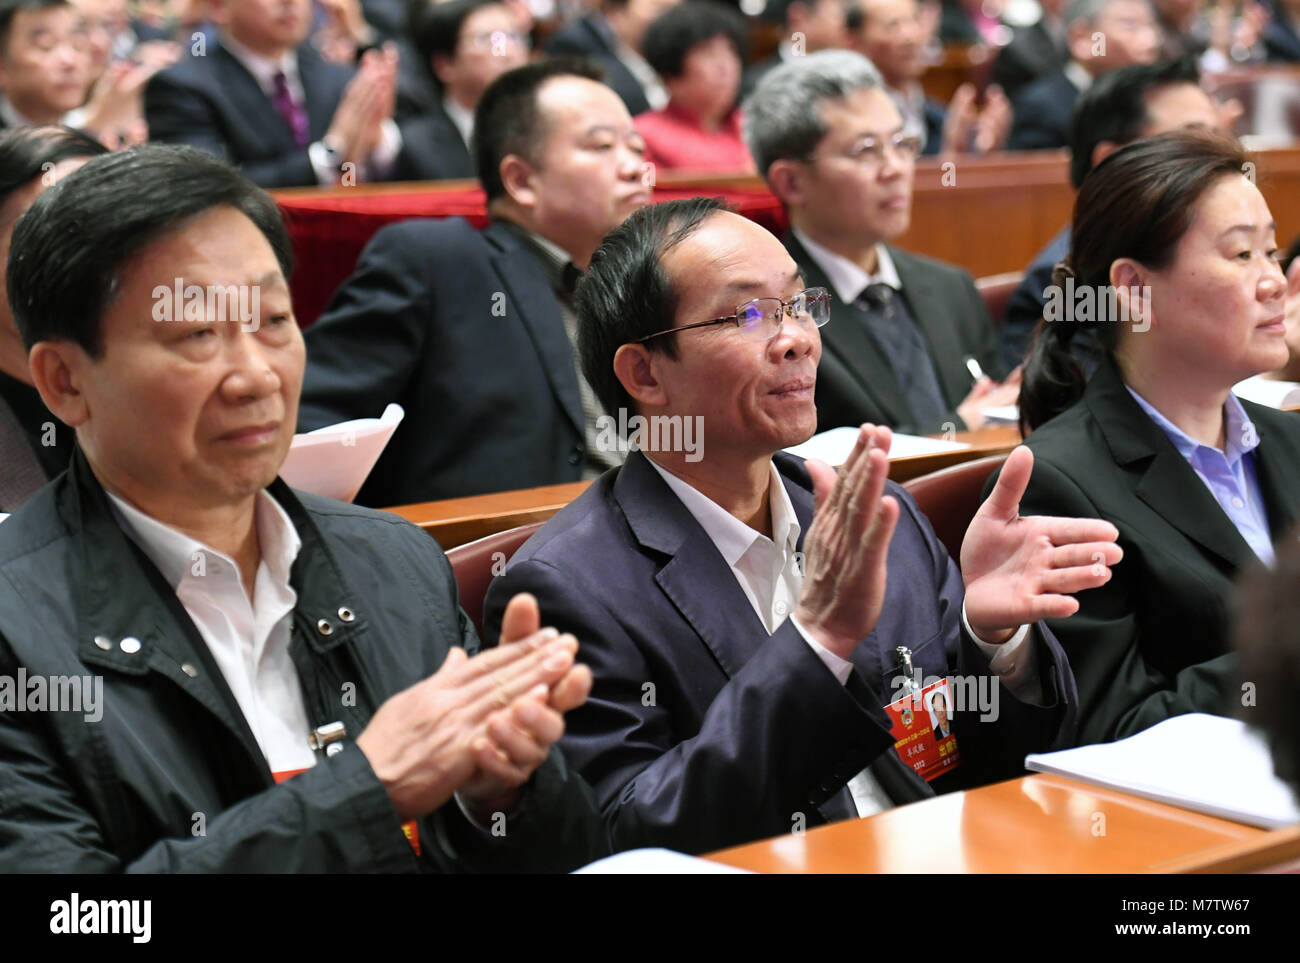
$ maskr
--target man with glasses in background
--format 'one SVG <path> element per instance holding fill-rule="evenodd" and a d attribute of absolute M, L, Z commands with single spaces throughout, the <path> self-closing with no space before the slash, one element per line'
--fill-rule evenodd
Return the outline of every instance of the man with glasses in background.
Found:
<path fill-rule="evenodd" d="M 1103 584 L 1120 556 L 1109 522 L 1018 517 L 1017 505 L 1033 465 L 1028 450 L 1017 450 L 965 537 L 961 573 L 904 489 L 887 480 L 890 429 L 864 425 L 843 472 L 781 452 L 813 434 L 821 331 L 835 328 L 828 291 L 806 287 L 798 267 L 776 237 L 712 199 L 697 198 L 646 207 L 611 232 L 593 258 L 576 300 L 582 371 L 603 405 L 640 443 L 621 468 L 610 470 L 523 546 L 488 590 L 484 637 L 494 637 L 512 593 L 532 592 L 547 623 L 576 634 L 594 680 L 589 701 L 566 716 L 563 755 L 595 789 L 616 849 L 657 845 L 696 853 L 879 810 L 1022 772 L 1023 755 L 1070 740 L 1075 702 L 1073 677 L 1056 641 L 1037 619 L 1077 608 L 1069 593 Z M 935 742 L 926 709 L 950 674 L 964 680 L 944 747 Z"/>
<path fill-rule="evenodd" d="M 873 64 L 854 52 L 824 51 L 783 64 L 765 77 L 745 104 L 745 136 L 758 169 L 787 211 L 791 228 L 784 242 L 808 283 L 826 287 L 836 296 L 819 376 L 816 402 L 819 430 L 871 421 L 904 432 L 922 434 L 982 427 L 988 408 L 1016 402 L 1019 377 L 997 384 L 1006 374 L 989 313 L 969 274 L 960 268 L 905 252 L 886 243 L 905 232 L 910 224 L 914 168 L 920 140 L 905 134 L 902 119 Z"/>

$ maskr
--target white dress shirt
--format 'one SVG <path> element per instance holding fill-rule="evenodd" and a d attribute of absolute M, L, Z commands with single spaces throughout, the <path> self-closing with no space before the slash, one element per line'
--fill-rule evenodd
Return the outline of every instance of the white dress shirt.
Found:
<path fill-rule="evenodd" d="M 121 527 L 155 565 L 176 594 L 216 661 L 272 772 L 309 768 L 317 761 L 308 743 L 310 729 L 297 670 L 289 654 L 292 615 L 297 599 L 288 576 L 301 547 L 301 540 L 285 510 L 264 489 L 256 495 L 255 524 L 261 554 L 251 603 L 233 559 L 152 518 L 110 492 L 109 499 Z"/>
<path fill-rule="evenodd" d="M 445 113 L 459 133 L 467 148 L 470 148 L 474 122 L 474 112 L 460 104 L 454 97 L 448 95 L 443 97 L 442 104 Z"/>
<path fill-rule="evenodd" d="M 897 291 L 901 291 L 901 280 L 886 246 L 882 243 L 876 243 L 877 266 L 874 274 L 866 272 L 856 263 L 813 240 L 796 227 L 791 231 L 813 260 L 823 271 L 834 288 L 834 293 L 844 304 L 852 304 L 871 283 L 883 283 Z"/>
<path fill-rule="evenodd" d="M 842 685 L 846 685 L 854 665 L 825 648 L 812 638 L 792 615 L 801 591 L 803 573 L 797 551 L 801 527 L 775 463 L 770 464 L 769 495 L 773 540 L 750 527 L 689 484 L 648 458 L 651 464 L 713 542 L 769 635 L 773 634 L 789 616 L 795 629 Z M 970 630 L 963 605 L 962 622 L 974 642 L 990 659 L 990 668 L 1017 697 L 1032 704 L 1042 704 L 1034 645 L 1026 645 L 1029 626 L 1024 626 L 1011 640 L 999 646 L 980 641 Z M 847 783 L 859 816 L 867 816 L 893 807 L 894 802 L 866 767 Z"/>
<path fill-rule="evenodd" d="M 300 75 L 295 51 L 289 50 L 277 61 L 257 54 L 235 40 L 228 34 L 222 33 L 221 44 L 253 77 L 270 100 L 275 100 L 275 74 L 283 72 L 290 93 L 296 103 L 306 110 L 306 98 Z M 372 178 L 380 178 L 391 172 L 402 146 L 400 131 L 392 118 L 382 121 L 380 142 L 367 161 L 368 172 Z M 308 145 L 307 151 L 319 184 L 323 186 L 337 185 L 339 181 L 339 169 L 333 155 L 321 140 Z"/>

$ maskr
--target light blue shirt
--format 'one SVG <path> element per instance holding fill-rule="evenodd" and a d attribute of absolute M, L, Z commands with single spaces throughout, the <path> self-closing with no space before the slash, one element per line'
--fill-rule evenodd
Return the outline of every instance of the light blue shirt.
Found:
<path fill-rule="evenodd" d="M 1201 443 L 1187 435 L 1129 387 L 1133 398 L 1164 433 L 1201 480 L 1260 560 L 1272 568 L 1275 556 L 1263 499 L 1256 475 L 1253 452 L 1260 442 L 1258 434 L 1239 400 L 1230 393 L 1224 407 L 1225 426 L 1223 451 Z"/>

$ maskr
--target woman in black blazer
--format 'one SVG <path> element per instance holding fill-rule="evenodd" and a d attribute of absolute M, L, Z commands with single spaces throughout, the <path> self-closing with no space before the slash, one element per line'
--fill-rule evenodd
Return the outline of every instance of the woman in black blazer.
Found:
<path fill-rule="evenodd" d="M 1104 518 L 1117 526 L 1124 557 L 1105 586 L 1080 595 L 1077 615 L 1051 623 L 1069 657 L 1080 688 L 1080 743 L 1112 741 L 1184 712 L 1232 713 L 1252 703 L 1253 691 L 1229 645 L 1229 604 L 1233 581 L 1244 568 L 1273 561 L 1272 543 L 1300 519 L 1300 416 L 1238 401 L 1230 392 L 1235 382 L 1285 364 L 1285 280 L 1278 263 L 1272 216 L 1248 173 L 1255 169 L 1235 142 L 1209 135 L 1180 132 L 1136 142 L 1107 157 L 1086 179 L 1077 198 L 1070 255 L 1053 274 L 1054 291 L 1025 368 L 1020 406 L 1036 465 L 1021 513 Z M 1090 381 L 1069 351 L 1074 334 L 1084 326 L 1096 328 L 1106 353 Z"/>

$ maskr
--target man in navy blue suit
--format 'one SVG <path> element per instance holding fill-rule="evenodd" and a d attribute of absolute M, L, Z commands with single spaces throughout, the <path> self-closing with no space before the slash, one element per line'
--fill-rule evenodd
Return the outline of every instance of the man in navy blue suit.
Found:
<path fill-rule="evenodd" d="M 596 254 L 578 294 L 580 354 L 587 380 L 628 436 L 642 446 L 553 519 L 519 551 L 487 593 L 484 636 L 493 638 L 512 593 L 531 592 L 546 623 L 576 634 L 595 681 L 590 700 L 567 717 L 564 754 L 595 788 L 617 849 L 657 844 L 695 853 L 881 809 L 1021 772 L 1024 753 L 1068 743 L 1075 723 L 1074 681 L 1057 641 L 1035 620 L 1076 610 L 1071 593 L 1103 584 L 1120 556 L 1109 522 L 1018 517 L 1017 504 L 1033 465 L 1028 450 L 1018 449 L 966 534 L 961 573 L 909 496 L 887 479 L 890 430 L 863 425 L 842 472 L 780 453 L 813 434 L 820 324 L 829 318 L 824 289 L 806 289 L 794 260 L 774 236 L 712 200 L 697 198 L 644 208 L 611 233 Z M 907 748 L 927 749 L 926 699 L 939 678 L 951 675 L 954 697 L 948 765 L 931 788 Z"/>
<path fill-rule="evenodd" d="M 395 49 L 367 51 L 356 71 L 327 61 L 305 40 L 312 23 L 309 0 L 212 0 L 209 16 L 220 25 L 220 39 L 211 45 L 197 40 L 178 63 L 151 78 L 145 92 L 145 113 L 152 141 L 196 146 L 241 168 L 244 174 L 261 187 L 335 185 L 385 179 L 395 171 L 403 140 L 392 118 L 396 96 L 397 56 Z"/>

